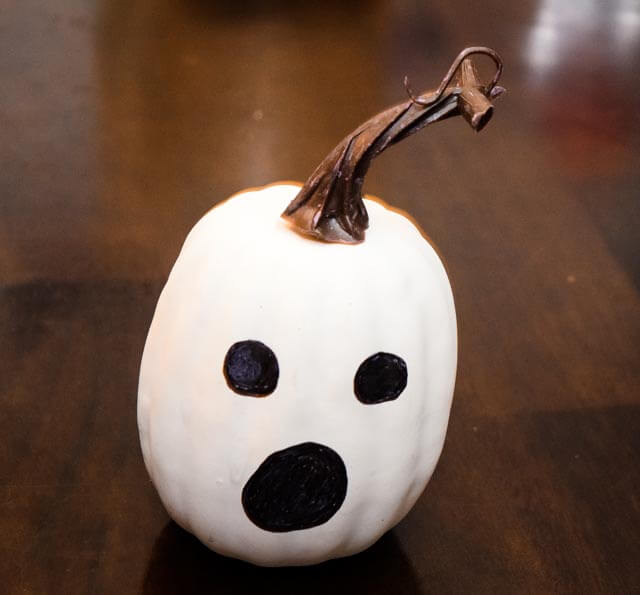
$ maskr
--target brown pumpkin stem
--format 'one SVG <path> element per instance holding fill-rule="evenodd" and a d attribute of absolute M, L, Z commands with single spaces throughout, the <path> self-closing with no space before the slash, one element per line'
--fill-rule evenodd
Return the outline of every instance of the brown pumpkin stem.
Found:
<path fill-rule="evenodd" d="M 369 218 L 361 194 L 365 175 L 373 159 L 387 148 L 432 123 L 461 114 L 474 130 L 480 131 L 492 116 L 493 106 L 490 100 L 505 92 L 497 83 L 502 72 L 502 61 L 494 50 L 483 47 L 470 47 L 462 51 L 454 61 L 438 88 L 415 97 L 404 79 L 409 100 L 389 108 L 364 123 L 339 143 L 315 170 L 282 215 L 298 231 L 324 241 L 343 243 L 358 243 L 363 241 Z M 481 84 L 469 55 L 484 54 L 490 56 L 496 64 L 496 72 L 490 84 Z"/>

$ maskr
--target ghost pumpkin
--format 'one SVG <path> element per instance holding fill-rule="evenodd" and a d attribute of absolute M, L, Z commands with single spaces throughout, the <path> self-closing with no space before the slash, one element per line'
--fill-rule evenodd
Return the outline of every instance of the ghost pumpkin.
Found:
<path fill-rule="evenodd" d="M 303 186 L 282 183 L 240 193 L 208 212 L 189 234 L 158 301 L 142 358 L 138 402 L 138 423 L 144 462 L 170 517 L 215 551 L 262 565 L 303 565 L 352 554 L 367 548 L 406 515 L 428 482 L 443 446 L 455 380 L 457 351 L 456 319 L 451 289 L 444 267 L 429 242 L 409 217 L 361 195 L 364 176 L 372 159 L 389 146 L 432 122 L 460 114 L 478 131 L 492 117 L 491 99 L 499 94 L 500 58 L 489 48 L 468 48 L 457 57 L 438 89 L 414 96 L 366 121 L 331 152 Z M 491 83 L 481 84 L 470 58 L 474 54 L 487 54 L 498 66 Z"/>

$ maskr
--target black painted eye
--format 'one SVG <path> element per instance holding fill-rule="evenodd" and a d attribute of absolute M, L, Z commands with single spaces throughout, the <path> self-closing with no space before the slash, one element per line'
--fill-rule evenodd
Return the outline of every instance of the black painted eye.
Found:
<path fill-rule="evenodd" d="M 245 340 L 234 344 L 230 347 L 226 355 L 223 369 L 229 387 L 235 392 L 239 394 L 259 397 L 268 395 L 276 389 L 279 373 L 278 363 L 274 353 L 269 347 L 259 341 Z"/>
<path fill-rule="evenodd" d="M 388 353 L 379 352 L 364 360 L 357 370 L 354 381 L 354 389 L 356 396 L 363 404 L 375 404 L 396 399 L 403 391 L 407 383 L 407 366 L 403 359 L 395 355 Z"/>

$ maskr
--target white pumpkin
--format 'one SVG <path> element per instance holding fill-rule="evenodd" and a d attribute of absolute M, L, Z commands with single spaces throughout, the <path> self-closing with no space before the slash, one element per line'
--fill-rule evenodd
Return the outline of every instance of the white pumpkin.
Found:
<path fill-rule="evenodd" d="M 341 214 L 316 201 L 315 190 L 341 188 L 360 201 L 361 178 L 352 178 L 353 170 L 335 173 L 337 165 L 349 162 L 351 151 L 367 152 L 367 146 L 353 147 L 353 136 L 346 139 L 301 190 L 298 185 L 282 183 L 240 193 L 208 212 L 189 234 L 158 301 L 142 358 L 138 405 L 139 432 L 145 464 L 169 516 L 216 552 L 266 566 L 309 564 L 352 554 L 367 548 L 408 513 L 431 476 L 443 446 L 455 381 L 457 348 L 456 319 L 451 289 L 444 267 L 425 236 L 408 217 L 376 200 L 354 203 Z M 435 112 L 434 120 L 461 108 L 462 94 L 448 89 L 446 93 L 426 106 L 413 99 L 404 111 L 391 107 L 393 119 Z M 312 211 L 301 210 L 299 232 L 294 230 L 297 208 L 311 196 Z M 374 118 L 372 139 L 388 124 Z M 368 209 L 370 228 L 362 242 Z M 354 161 L 356 174 L 363 161 Z"/>
<path fill-rule="evenodd" d="M 165 506 L 176 522 L 217 552 L 264 565 L 307 564 L 359 552 L 373 543 L 406 514 L 425 487 L 443 446 L 456 372 L 456 320 L 450 284 L 437 254 L 409 219 L 375 202 L 367 201 L 372 223 L 366 242 L 356 245 L 321 243 L 293 232 L 279 215 L 300 189 L 292 185 L 275 185 L 237 195 L 209 212 L 190 233 L 160 297 L 146 343 L 140 375 L 138 418 L 145 464 Z M 310 442 L 331 448 L 344 463 L 348 483 L 344 500 L 330 520 L 312 528 L 282 532 L 261 529 L 247 516 L 240 498 L 244 487 L 268 456 L 290 447 Z M 279 372 L 276 390 L 261 399 L 239 394 L 229 387 L 222 368 L 230 346 L 250 339 L 267 345 L 277 357 Z M 394 354 L 406 361 L 408 383 L 397 399 L 365 405 L 354 394 L 354 378 L 361 363 L 378 352 Z"/>

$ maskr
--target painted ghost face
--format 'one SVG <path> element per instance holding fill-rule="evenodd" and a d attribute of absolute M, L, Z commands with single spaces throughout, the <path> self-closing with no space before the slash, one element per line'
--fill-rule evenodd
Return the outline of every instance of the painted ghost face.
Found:
<path fill-rule="evenodd" d="M 190 233 L 159 300 L 145 348 L 140 377 L 138 416 L 142 448 L 148 471 L 170 516 L 215 551 L 263 565 L 308 564 L 355 553 L 371 545 L 409 511 L 432 473 L 443 445 L 453 389 L 456 364 L 456 325 L 451 291 L 443 266 L 427 241 L 407 218 L 372 201 L 366 201 L 372 224 L 365 244 L 347 246 L 313 241 L 291 231 L 278 215 L 298 191 L 296 186 L 278 185 L 238 195 L 209 212 Z"/>

